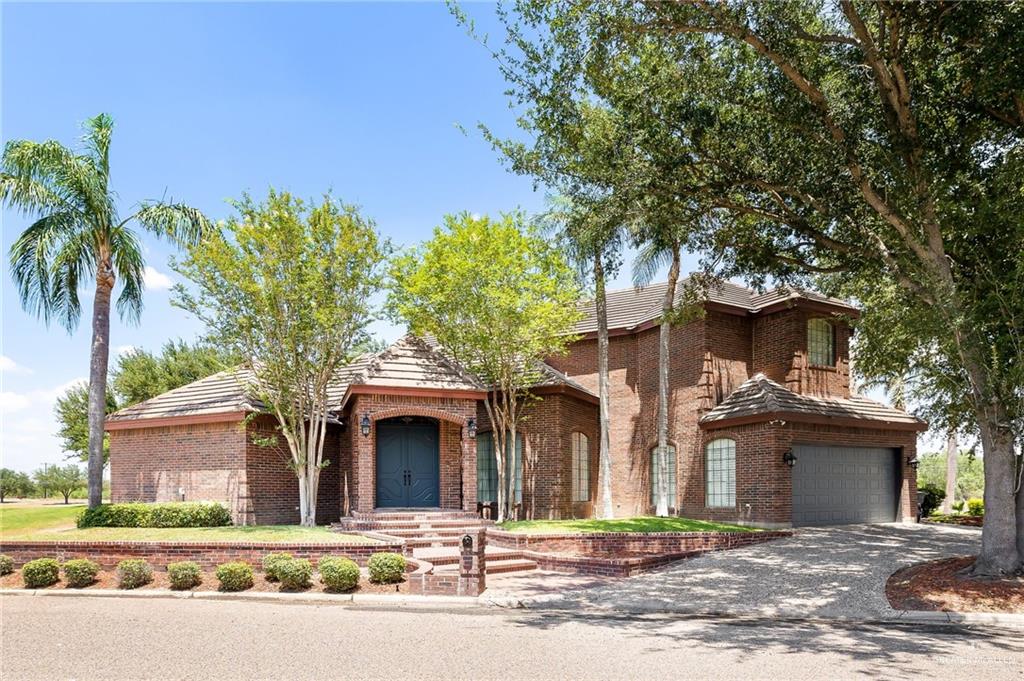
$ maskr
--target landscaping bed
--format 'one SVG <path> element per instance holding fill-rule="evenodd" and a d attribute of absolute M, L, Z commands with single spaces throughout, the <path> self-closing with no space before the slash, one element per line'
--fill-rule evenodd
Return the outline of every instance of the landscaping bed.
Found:
<path fill-rule="evenodd" d="M 921 563 L 900 569 L 890 576 L 886 585 L 886 595 L 891 606 L 898 610 L 923 610 L 928 611 L 1024 613 L 1024 577 L 994 580 L 970 579 L 961 574 L 975 562 L 975 556 L 960 556 Z"/>
<path fill-rule="evenodd" d="M 272 592 L 327 593 L 316 574 L 310 588 L 297 590 L 284 590 L 279 583 L 268 581 L 263 573 L 254 573 L 253 586 L 243 592 Z M 370 581 L 364 568 L 356 588 L 342 593 L 379 593 L 383 594 L 402 593 L 409 593 L 409 584 L 406 579 L 397 584 L 378 584 Z M 118 589 L 117 575 L 111 570 L 105 570 L 98 574 L 95 582 L 89 586 L 77 589 L 69 586 L 62 580 L 44 589 L 55 590 L 67 589 L 74 591 L 85 591 L 103 589 Z M 163 570 L 154 570 L 151 582 L 132 591 L 170 590 L 170 585 L 167 572 Z M 218 582 L 213 571 L 203 571 L 201 584 L 186 591 L 209 592 L 218 591 Z M 21 574 L 17 572 L 0 577 L 0 588 L 13 589 L 25 588 Z"/>
<path fill-rule="evenodd" d="M 960 515 L 933 515 L 924 519 L 925 522 L 973 527 L 983 527 L 984 516 Z"/>

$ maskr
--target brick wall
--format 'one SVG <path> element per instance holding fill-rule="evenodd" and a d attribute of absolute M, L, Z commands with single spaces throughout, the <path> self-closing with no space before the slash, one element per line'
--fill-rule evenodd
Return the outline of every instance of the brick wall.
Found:
<path fill-rule="evenodd" d="M 291 458 L 287 443 L 276 427 L 276 418 L 264 416 L 250 422 L 247 427 L 246 460 L 251 505 L 255 524 L 297 524 L 299 520 L 299 498 L 297 477 L 289 466 Z M 340 447 L 340 426 L 329 423 L 325 437 L 323 459 L 327 465 L 321 470 L 317 502 L 317 524 L 325 524 L 337 521 L 341 514 L 341 485 L 342 465 Z"/>
<path fill-rule="evenodd" d="M 803 394 L 826 395 L 850 397 L 849 344 L 851 329 L 845 321 L 803 308 L 796 307 L 753 318 L 753 371 L 762 373 L 791 390 Z M 835 348 L 835 364 L 827 367 L 809 366 L 807 360 L 807 322 L 813 317 L 824 317 L 833 321 Z"/>
<path fill-rule="evenodd" d="M 98 563 L 105 569 L 113 569 L 121 560 L 140 558 L 159 568 L 165 568 L 168 563 L 187 560 L 196 562 L 207 569 L 228 561 L 245 561 L 258 570 L 262 570 L 262 559 L 268 553 L 278 551 L 290 552 L 294 557 L 310 559 L 314 564 L 323 556 L 346 556 L 364 567 L 371 553 L 384 551 L 402 553 L 403 542 L 377 543 L 299 543 L 181 542 L 18 542 L 2 543 L 3 554 L 11 556 L 17 567 L 36 558 L 50 557 L 62 561 L 79 558 L 88 558 Z"/>
<path fill-rule="evenodd" d="M 440 486 L 442 507 L 451 508 L 476 509 L 476 456 L 475 441 L 462 438 L 463 427 L 467 419 L 476 416 L 477 400 L 472 398 L 438 397 L 420 397 L 380 394 L 359 394 L 352 397 L 347 418 L 351 425 L 346 431 L 347 445 L 352 461 L 350 488 L 350 504 L 353 511 L 370 512 L 376 507 L 376 484 L 375 475 L 376 453 L 376 430 L 373 426 L 369 436 L 361 435 L 359 423 L 364 413 L 373 421 L 406 415 L 435 418 L 440 424 Z"/>
<path fill-rule="evenodd" d="M 789 526 L 792 521 L 792 469 L 782 461 L 782 455 L 796 444 L 824 444 L 892 448 L 900 450 L 901 471 L 899 508 L 903 521 L 911 521 L 916 515 L 916 473 L 904 462 L 916 453 L 916 433 L 909 431 L 894 431 L 809 424 L 789 423 L 783 426 L 760 423 L 703 432 L 700 446 L 690 454 L 681 473 L 682 503 L 679 514 L 691 518 L 772 526 Z M 719 437 L 728 437 L 736 441 L 736 506 L 731 508 L 708 508 L 705 504 L 705 467 L 704 444 Z"/>
<path fill-rule="evenodd" d="M 219 501 L 227 504 L 237 522 L 254 522 L 245 463 L 246 440 L 244 426 L 240 421 L 221 423 L 203 423 L 110 431 L 111 496 L 114 502 L 149 502 L 182 500 L 179 489 L 184 488 L 186 501 Z"/>

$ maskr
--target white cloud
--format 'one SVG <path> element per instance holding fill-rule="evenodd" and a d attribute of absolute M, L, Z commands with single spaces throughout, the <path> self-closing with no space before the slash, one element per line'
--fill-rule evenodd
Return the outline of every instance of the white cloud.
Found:
<path fill-rule="evenodd" d="M 154 267 L 147 265 L 144 269 L 144 284 L 147 289 L 156 290 L 167 290 L 174 284 L 169 276 L 156 270 Z"/>
<path fill-rule="evenodd" d="M 86 382 L 85 378 L 77 378 L 55 386 L 22 392 L 4 391 L 0 393 L 0 461 L 3 466 L 25 471 L 32 471 L 43 463 L 60 463 L 64 457 L 59 439 L 55 436 L 58 426 L 53 413 L 56 399 L 61 396 L 72 386 Z"/>
<path fill-rule="evenodd" d="M 137 349 L 136 346 L 128 344 L 130 345 L 124 345 L 116 346 L 114 350 L 116 356 L 120 357 L 121 356 L 133 352 Z"/>
<path fill-rule="evenodd" d="M 27 367 L 20 365 L 11 358 L 5 355 L 0 355 L 0 372 L 16 374 L 31 374 L 32 370 Z"/>

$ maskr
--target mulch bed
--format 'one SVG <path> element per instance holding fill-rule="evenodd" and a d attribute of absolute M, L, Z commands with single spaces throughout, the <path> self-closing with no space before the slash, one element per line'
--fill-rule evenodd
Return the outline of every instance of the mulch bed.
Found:
<path fill-rule="evenodd" d="M 960 556 L 921 563 L 898 570 L 889 577 L 886 586 L 886 595 L 891 606 L 898 610 L 917 610 L 934 611 L 1024 613 L 1024 577 L 990 580 L 970 578 L 963 574 L 975 561 L 975 556 Z"/>
<path fill-rule="evenodd" d="M 973 527 L 983 527 L 984 516 L 956 515 L 948 515 L 946 516 L 933 516 L 924 520 L 929 523 L 948 524 Z"/>
<path fill-rule="evenodd" d="M 397 584 L 378 584 L 370 582 L 366 574 L 362 574 L 357 588 L 345 593 L 371 593 L 380 594 L 409 593 L 409 586 L 407 580 Z M 101 571 L 97 576 L 97 580 L 83 590 L 96 589 L 118 589 L 116 575 L 113 571 Z M 254 586 L 246 591 L 267 592 L 284 592 L 279 583 L 267 581 L 261 572 L 254 574 Z M 167 572 L 160 570 L 153 570 L 153 581 L 138 589 L 145 590 L 170 589 Z M 204 592 L 217 591 L 219 583 L 212 571 L 202 573 L 202 583 L 190 591 Z M 25 588 L 19 570 L 0 578 L 0 588 Z M 312 585 L 309 589 L 302 590 L 303 593 L 327 593 L 315 574 Z M 68 586 L 62 580 L 46 589 L 61 589 L 78 590 Z"/>

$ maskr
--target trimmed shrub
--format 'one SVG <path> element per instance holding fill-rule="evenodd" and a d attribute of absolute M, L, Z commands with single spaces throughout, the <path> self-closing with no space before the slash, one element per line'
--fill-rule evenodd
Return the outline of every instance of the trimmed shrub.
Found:
<path fill-rule="evenodd" d="M 133 503 L 105 504 L 93 509 L 82 510 L 77 519 L 78 528 L 97 527 L 211 527 L 231 525 L 231 516 L 229 510 L 222 504 L 214 502 L 171 502 L 149 504 Z"/>
<path fill-rule="evenodd" d="M 977 517 L 984 515 L 984 508 L 985 510 L 984 500 L 980 498 L 972 498 L 967 500 L 968 515 Z"/>
<path fill-rule="evenodd" d="M 123 589 L 134 589 L 145 585 L 152 581 L 152 568 L 145 560 L 137 559 L 127 559 L 121 561 L 118 565 L 116 571 L 118 582 L 118 588 Z"/>
<path fill-rule="evenodd" d="M 7 575 L 13 573 L 14 569 L 14 564 L 13 560 L 10 556 L 4 555 L 0 555 L 0 576 Z"/>
<path fill-rule="evenodd" d="M 935 485 L 925 485 L 918 488 L 919 494 L 924 493 L 920 497 L 921 513 L 922 517 L 927 517 L 933 514 L 940 506 L 945 497 L 945 490 Z"/>
<path fill-rule="evenodd" d="M 370 580 L 377 583 L 393 583 L 402 581 L 406 566 L 405 557 L 399 554 L 387 552 L 379 552 L 371 555 L 368 561 Z"/>
<path fill-rule="evenodd" d="M 197 586 L 202 583 L 202 572 L 200 567 L 197 563 L 190 561 L 185 561 L 167 564 L 167 568 L 168 576 L 171 588 L 175 590 L 187 590 Z"/>
<path fill-rule="evenodd" d="M 277 575 L 280 582 L 282 590 L 302 590 L 310 587 L 313 570 L 310 561 L 306 559 L 292 559 L 287 561 L 283 561 L 276 564 Z"/>
<path fill-rule="evenodd" d="M 48 558 L 42 558 L 25 563 L 22 568 L 22 577 L 26 588 L 42 588 L 47 587 L 58 582 L 60 565 L 56 559 Z"/>
<path fill-rule="evenodd" d="M 262 565 L 265 577 L 269 581 L 274 582 L 280 579 L 278 572 L 278 566 L 293 559 L 292 554 L 285 552 L 273 552 L 265 555 L 262 561 Z"/>
<path fill-rule="evenodd" d="M 359 566 L 353 561 L 347 558 L 339 557 L 322 557 L 317 564 L 321 582 L 327 591 L 338 592 L 350 590 L 358 584 L 360 573 Z"/>
<path fill-rule="evenodd" d="M 962 513 L 964 509 L 965 504 L 966 503 L 962 500 L 951 503 L 951 507 L 954 512 L 958 514 Z"/>
<path fill-rule="evenodd" d="M 100 570 L 100 566 L 96 563 L 88 559 L 74 559 L 64 562 L 63 567 L 64 577 L 65 581 L 69 587 L 79 588 L 86 587 L 95 582 L 96 577 Z"/>
<path fill-rule="evenodd" d="M 216 577 L 220 583 L 220 590 L 229 592 L 242 591 L 251 588 L 254 582 L 253 575 L 253 570 L 251 566 L 245 562 L 238 561 L 221 564 L 217 567 L 215 573 Z"/>

